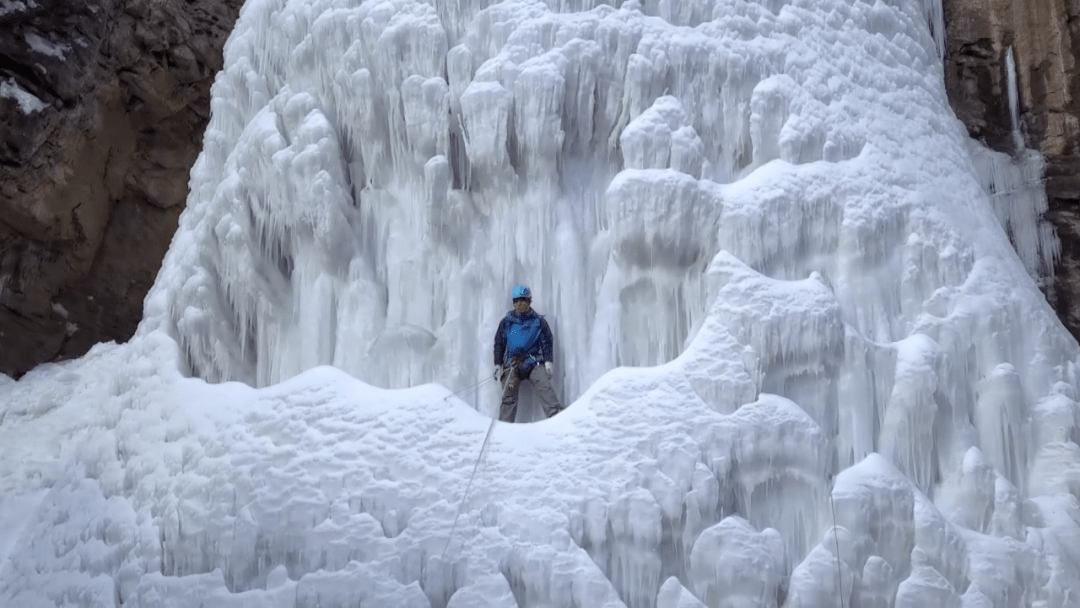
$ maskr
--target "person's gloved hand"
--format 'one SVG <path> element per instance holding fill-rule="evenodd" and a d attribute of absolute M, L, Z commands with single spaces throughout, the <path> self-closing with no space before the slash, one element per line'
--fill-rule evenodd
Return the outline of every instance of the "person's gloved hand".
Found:
<path fill-rule="evenodd" d="M 493 375 L 494 380 L 499 381 L 502 373 L 502 366 L 500 365 L 495 365 Z"/>
<path fill-rule="evenodd" d="M 549 376 L 553 375 L 553 366 L 552 362 L 549 361 L 544 363 L 544 367 Z"/>

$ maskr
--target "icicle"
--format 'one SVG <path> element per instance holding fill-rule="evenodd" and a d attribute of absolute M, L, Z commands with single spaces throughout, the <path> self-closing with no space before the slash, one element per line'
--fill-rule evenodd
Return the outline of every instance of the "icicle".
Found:
<path fill-rule="evenodd" d="M 1026 148 L 1020 129 L 1018 83 L 1015 63 L 1012 46 L 1007 49 L 1006 57 L 1007 85 L 1008 104 L 1010 112 L 1010 118 L 1011 132 L 1015 149 L 1018 153 Z"/>
<path fill-rule="evenodd" d="M 943 5 L 943 0 L 921 0 L 923 13 L 929 26 L 931 37 L 936 46 L 937 57 L 939 61 L 944 62 L 946 55 L 947 33 L 945 27 L 945 23 Z"/>

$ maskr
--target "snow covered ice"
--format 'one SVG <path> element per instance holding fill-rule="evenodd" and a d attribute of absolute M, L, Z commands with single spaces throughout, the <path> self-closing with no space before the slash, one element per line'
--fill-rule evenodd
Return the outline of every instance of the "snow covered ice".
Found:
<path fill-rule="evenodd" d="M 192 172 L 188 205 L 132 342 L 97 346 L 81 360 L 40 367 L 16 383 L 0 377 L 0 605 L 18 607 L 619 607 L 1067 607 L 1080 605 L 1080 350 L 1043 299 L 1034 280 L 1053 258 L 1056 242 L 1041 222 L 1036 161 L 1006 159 L 976 147 L 948 106 L 942 78 L 941 6 L 933 1 L 633 0 L 613 6 L 587 1 L 248 0 L 227 46 L 201 156 Z M 490 372 L 491 338 L 516 283 L 528 283 L 556 335 L 555 384 L 567 411 L 535 424 L 495 424 L 454 532 L 451 527 L 498 404 L 495 387 L 472 387 Z"/>

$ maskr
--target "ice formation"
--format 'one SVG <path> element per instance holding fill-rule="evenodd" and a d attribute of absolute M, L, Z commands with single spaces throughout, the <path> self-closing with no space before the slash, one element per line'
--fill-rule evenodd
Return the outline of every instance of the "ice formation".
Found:
<path fill-rule="evenodd" d="M 126 345 L 99 345 L 81 360 L 41 368 L 0 388 L 0 605 L 118 607 L 629 607 L 1069 607 L 1080 602 L 1080 417 L 1076 343 L 1059 323 L 1024 268 L 1047 258 L 1034 212 L 1008 207 L 1015 253 L 982 185 L 1018 179 L 992 173 L 949 108 L 942 83 L 940 3 L 854 0 L 631 0 L 614 7 L 587 0 L 426 2 L 414 0 L 249 0 L 230 39 L 189 201 L 135 338 Z M 529 283 L 556 333 L 556 382 L 568 410 L 536 424 L 495 424 L 481 456 L 497 394 L 488 384 L 491 337 L 514 283 Z"/>
<path fill-rule="evenodd" d="M 1011 155 L 994 151 L 973 140 L 969 141 L 970 152 L 983 187 L 990 199 L 993 210 L 1004 228 L 1029 273 L 1045 292 L 1052 289 L 1053 266 L 1058 257 L 1060 245 L 1052 225 L 1045 217 L 1048 207 L 1043 180 L 1044 158 L 1038 151 L 1027 148 L 1020 128 L 1018 88 L 1014 57 L 1010 46 L 1006 55 L 1006 67 L 1008 83 L 1007 97 L 1010 114 L 1012 144 L 1015 152 Z"/>

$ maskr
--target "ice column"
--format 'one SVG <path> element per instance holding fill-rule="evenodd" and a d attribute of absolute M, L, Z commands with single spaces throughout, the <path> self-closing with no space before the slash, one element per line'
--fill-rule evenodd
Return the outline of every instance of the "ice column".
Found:
<path fill-rule="evenodd" d="M 1017 77 L 1014 56 L 1012 47 L 1007 48 L 1006 59 L 1006 65 L 1008 89 L 1007 88 L 1008 102 L 1010 113 L 1010 119 L 1011 133 L 1016 152 L 1018 152 L 1026 147 L 1019 126 L 1019 110 L 1018 87 Z"/>

